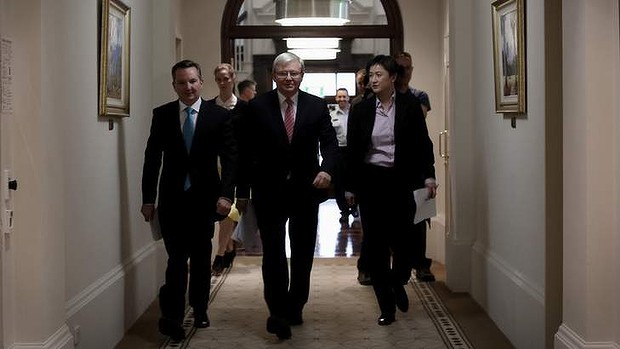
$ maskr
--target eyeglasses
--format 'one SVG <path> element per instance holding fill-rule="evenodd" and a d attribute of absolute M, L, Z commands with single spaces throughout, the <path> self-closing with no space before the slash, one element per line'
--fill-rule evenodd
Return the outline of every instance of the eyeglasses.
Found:
<path fill-rule="evenodd" d="M 282 79 L 283 80 L 288 78 L 289 77 L 292 79 L 297 79 L 301 77 L 302 73 L 303 72 L 295 71 L 283 71 L 279 72 L 276 72 L 275 75 L 278 79 Z"/>

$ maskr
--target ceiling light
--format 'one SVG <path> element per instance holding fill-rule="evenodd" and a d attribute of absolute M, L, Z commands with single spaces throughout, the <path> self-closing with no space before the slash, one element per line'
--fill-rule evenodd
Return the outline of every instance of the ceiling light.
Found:
<path fill-rule="evenodd" d="M 288 51 L 293 53 L 300 57 L 301 59 L 306 60 L 331 60 L 336 59 L 338 51 L 339 53 L 341 49 L 329 48 L 322 48 L 310 49 L 306 48 L 304 49 L 289 49 Z"/>
<path fill-rule="evenodd" d="M 276 0 L 276 22 L 284 26 L 320 26 L 343 25 L 349 22 L 348 16 L 349 14 L 349 0 Z"/>
<path fill-rule="evenodd" d="M 285 40 L 289 49 L 300 49 L 307 48 L 305 49 L 322 48 L 338 48 L 341 38 L 285 38 Z"/>

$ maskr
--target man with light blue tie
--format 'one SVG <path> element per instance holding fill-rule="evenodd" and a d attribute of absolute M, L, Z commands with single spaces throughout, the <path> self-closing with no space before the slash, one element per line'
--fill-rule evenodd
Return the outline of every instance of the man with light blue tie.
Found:
<path fill-rule="evenodd" d="M 143 205 L 141 210 L 146 222 L 154 219 L 156 198 L 159 221 L 168 259 L 164 285 L 160 288 L 159 299 L 161 314 L 159 329 L 162 334 L 169 336 L 174 340 L 185 339 L 185 332 L 182 326 L 185 309 L 185 296 L 189 274 L 189 304 L 193 309 L 195 328 L 202 328 L 210 326 L 207 310 L 210 288 L 210 269 L 214 223 L 229 213 L 234 193 L 234 181 L 237 156 L 237 150 L 230 115 L 226 110 L 209 103 L 200 97 L 203 82 L 200 66 L 192 60 L 182 60 L 172 67 L 173 87 L 179 98 L 154 109 L 150 133 L 146 146 L 142 182 Z M 218 171 L 218 156 L 221 163 L 221 177 Z"/>

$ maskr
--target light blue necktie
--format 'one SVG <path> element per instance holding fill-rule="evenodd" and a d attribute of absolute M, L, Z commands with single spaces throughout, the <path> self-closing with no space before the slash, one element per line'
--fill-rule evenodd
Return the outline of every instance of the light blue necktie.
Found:
<path fill-rule="evenodd" d="M 186 148 L 189 154 L 191 148 L 194 132 L 194 124 L 192 119 L 194 111 L 191 107 L 186 107 L 185 111 L 187 115 L 182 128 L 183 136 Z M 190 176 L 187 174 L 184 186 L 184 190 L 188 190 L 191 186 Z"/>

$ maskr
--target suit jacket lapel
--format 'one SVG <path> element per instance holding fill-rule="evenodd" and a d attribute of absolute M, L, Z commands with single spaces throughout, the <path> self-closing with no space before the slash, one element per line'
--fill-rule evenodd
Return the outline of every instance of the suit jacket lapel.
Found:
<path fill-rule="evenodd" d="M 274 89 L 272 92 L 271 104 L 272 116 L 276 121 L 270 124 L 277 125 L 278 131 L 277 133 L 281 134 L 281 141 L 285 144 L 289 144 L 286 130 L 281 109 L 278 92 Z M 297 119 L 297 114 L 295 118 Z M 297 120 L 294 122 L 297 123 Z"/>
<path fill-rule="evenodd" d="M 366 140 L 367 140 L 366 144 L 371 144 L 372 133 L 376 117 L 376 97 L 371 98 L 367 108 L 365 108 L 364 122 L 362 124 L 364 128 L 363 130 L 363 134 Z"/>
<path fill-rule="evenodd" d="M 394 130 L 394 134 L 395 144 L 399 144 L 399 138 L 401 133 L 400 130 L 402 130 L 406 122 L 405 118 L 408 116 L 408 112 L 406 109 L 406 105 L 403 99 L 399 98 L 399 94 L 397 92 L 395 99 L 394 105 L 395 111 Z"/>

